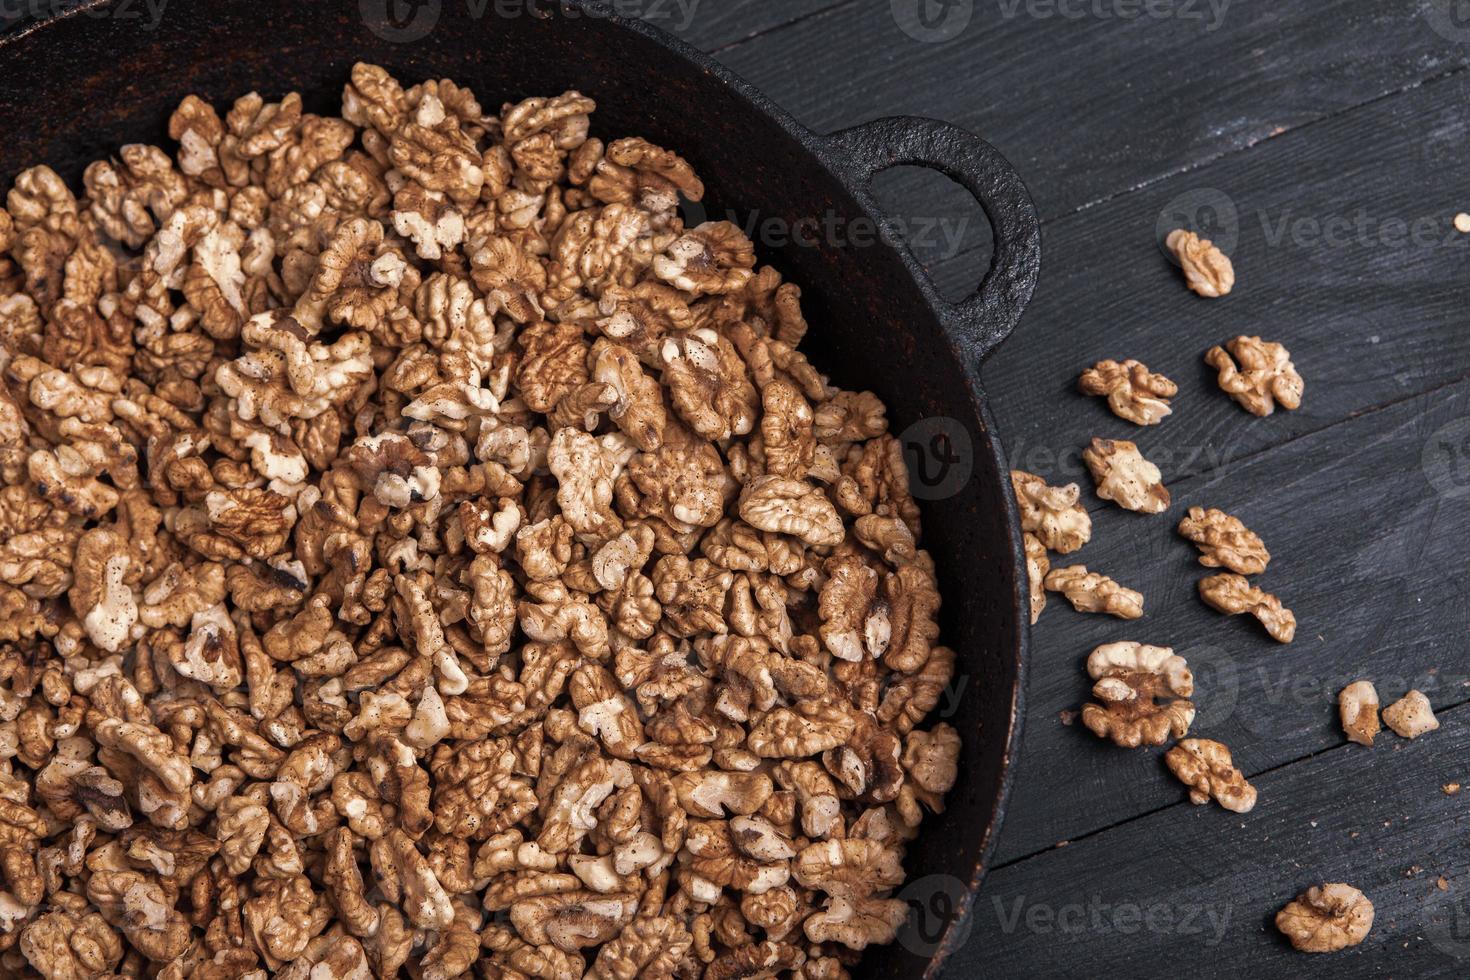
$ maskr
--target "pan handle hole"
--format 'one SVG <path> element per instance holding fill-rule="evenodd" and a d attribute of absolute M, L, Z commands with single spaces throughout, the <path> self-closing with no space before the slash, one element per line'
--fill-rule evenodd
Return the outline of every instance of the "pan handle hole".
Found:
<path fill-rule="evenodd" d="M 906 243 L 935 283 L 941 295 L 947 300 L 960 301 L 975 291 L 990 264 L 993 251 L 993 230 L 985 213 L 969 192 L 937 170 L 908 165 L 891 168 L 874 176 L 871 190 L 888 218 L 890 234 Z"/>

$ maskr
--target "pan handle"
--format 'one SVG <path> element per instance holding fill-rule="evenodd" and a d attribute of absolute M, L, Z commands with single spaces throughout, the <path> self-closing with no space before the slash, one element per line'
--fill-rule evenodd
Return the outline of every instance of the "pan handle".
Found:
<path fill-rule="evenodd" d="M 938 313 L 949 336 L 967 350 L 975 364 L 991 353 L 1013 330 L 1037 283 L 1040 265 L 1040 226 L 1029 192 L 1009 162 L 989 143 L 951 124 L 922 117 L 888 117 L 866 123 L 826 136 L 834 164 L 862 204 L 876 214 L 882 212 L 871 192 L 872 177 L 895 166 L 914 165 L 936 170 L 956 181 L 977 199 L 990 221 L 994 237 L 993 261 L 982 282 L 972 294 L 957 303 L 944 299 L 928 275 L 909 252 L 904 256 L 928 301 Z"/>

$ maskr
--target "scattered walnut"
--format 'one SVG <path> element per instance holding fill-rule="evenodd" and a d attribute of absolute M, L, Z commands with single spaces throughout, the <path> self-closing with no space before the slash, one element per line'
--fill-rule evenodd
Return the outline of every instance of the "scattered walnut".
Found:
<path fill-rule="evenodd" d="M 308 113 L 299 93 L 214 107 L 190 95 L 168 120 L 173 152 L 138 144 L 86 169 L 80 199 L 43 166 L 17 175 L 0 220 L 0 758 L 0 974 L 58 977 L 339 978 L 786 976 L 840 980 L 865 946 L 892 941 L 902 920 L 903 846 L 957 781 L 961 741 L 950 726 L 924 724 L 955 675 L 956 652 L 939 644 L 939 590 L 898 444 L 876 395 L 837 390 L 796 347 L 807 331 L 798 288 L 756 261 L 755 247 L 734 223 L 685 227 L 677 204 L 705 190 L 686 159 L 644 140 L 592 137 L 594 102 L 576 91 L 487 110 L 471 91 L 441 78 L 406 87 L 377 66 L 355 65 L 337 116 Z M 1043 540 L 1079 546 L 1090 531 L 1075 489 L 1041 519 Z"/>
<path fill-rule="evenodd" d="M 1309 888 L 1279 911 L 1275 920 L 1277 928 L 1288 938 L 1296 949 L 1310 953 L 1329 953 L 1360 944 L 1372 928 L 1374 914 L 1373 904 L 1361 891 L 1347 884 L 1331 883 Z"/>
<path fill-rule="evenodd" d="M 1228 747 L 1219 742 L 1202 739 L 1184 739 L 1166 753 L 1165 760 L 1172 773 L 1190 788 L 1190 800 L 1197 805 L 1207 803 L 1212 796 L 1222 807 L 1233 812 L 1246 813 L 1254 808 L 1257 792 L 1234 767 Z"/>
<path fill-rule="evenodd" d="M 1219 386 L 1249 412 L 1262 417 L 1272 414 L 1277 404 L 1288 410 L 1294 410 L 1300 406 L 1304 390 L 1304 381 L 1295 368 L 1285 347 L 1278 343 L 1262 341 L 1260 337 L 1241 335 L 1227 343 L 1226 348 L 1212 347 L 1205 355 L 1205 362 L 1217 371 Z"/>
<path fill-rule="evenodd" d="M 1296 629 L 1296 619 L 1289 609 L 1284 608 L 1277 597 L 1251 585 L 1242 575 L 1226 572 L 1201 580 L 1198 587 L 1202 600 L 1211 607 L 1227 615 L 1250 614 L 1259 620 L 1273 638 L 1282 643 L 1292 643 Z"/>
<path fill-rule="evenodd" d="M 1030 621 L 1034 626 L 1046 604 L 1046 590 L 1044 585 L 1050 566 L 1047 550 L 1036 535 L 1028 531 L 1023 533 L 1030 600 Z"/>
<path fill-rule="evenodd" d="M 1202 239 L 1196 233 L 1177 228 L 1167 236 L 1165 244 L 1174 253 L 1182 268 L 1189 288 L 1202 297 L 1217 298 L 1229 294 L 1235 283 L 1235 275 L 1231 261 L 1208 239 Z"/>
<path fill-rule="evenodd" d="M 1089 514 L 1079 503 L 1080 489 L 1075 483 L 1060 487 L 1050 487 L 1038 476 L 1014 469 L 1010 475 L 1020 511 L 1023 531 L 1033 533 L 1047 549 L 1063 554 L 1073 553 L 1088 542 L 1091 536 L 1091 522 Z"/>
<path fill-rule="evenodd" d="M 1411 690 L 1400 700 L 1383 709 L 1382 716 L 1385 723 L 1400 737 L 1412 739 L 1437 729 L 1441 726 L 1434 715 L 1429 699 L 1419 690 Z"/>
<path fill-rule="evenodd" d="M 1193 678 L 1184 659 L 1174 654 L 1170 648 L 1151 646 L 1133 642 L 1119 642 L 1099 646 L 1088 656 L 1087 671 L 1094 681 L 1093 694 L 1102 704 L 1086 704 L 1082 710 L 1083 724 L 1100 737 L 1109 738 L 1122 747 L 1133 748 L 1143 744 L 1162 745 L 1171 738 L 1183 738 L 1195 716 L 1195 707 L 1188 699 L 1193 692 Z"/>
<path fill-rule="evenodd" d="M 1085 566 L 1076 565 L 1053 569 L 1045 576 L 1045 588 L 1049 591 L 1062 592 L 1077 611 L 1107 613 L 1123 619 L 1137 619 L 1143 616 L 1143 597 L 1141 593 L 1125 588 L 1106 576 L 1088 572 Z"/>
<path fill-rule="evenodd" d="M 1141 456 L 1135 443 L 1124 440 L 1107 440 L 1093 437 L 1090 447 L 1084 450 L 1083 457 L 1097 485 L 1097 493 L 1100 498 L 1116 502 L 1125 509 L 1148 514 L 1162 513 L 1171 503 L 1170 493 L 1163 485 L 1160 470 Z"/>
<path fill-rule="evenodd" d="M 1079 378 L 1078 387 L 1083 394 L 1106 397 L 1110 408 L 1117 416 L 1140 425 L 1156 425 L 1173 411 L 1167 401 L 1178 393 L 1177 385 L 1162 375 L 1151 373 L 1143 363 L 1130 359 L 1120 363 L 1112 360 L 1101 361 L 1084 371 Z"/>
<path fill-rule="evenodd" d="M 1348 684 L 1339 694 L 1339 708 L 1342 727 L 1350 741 L 1371 747 L 1380 728 L 1379 713 L 1379 696 L 1373 684 L 1365 679 Z"/>
<path fill-rule="evenodd" d="M 1223 567 L 1242 575 L 1259 574 L 1265 570 L 1270 560 L 1270 555 L 1261 539 L 1244 525 L 1239 519 L 1214 508 L 1191 507 L 1178 526 L 1178 532 L 1197 546 L 1201 552 L 1200 563 L 1207 567 Z"/>

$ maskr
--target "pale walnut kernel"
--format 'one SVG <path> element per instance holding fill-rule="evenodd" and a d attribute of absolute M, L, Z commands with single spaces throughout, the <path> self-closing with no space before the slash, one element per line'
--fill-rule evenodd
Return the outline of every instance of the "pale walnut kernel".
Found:
<path fill-rule="evenodd" d="M 1382 716 L 1384 722 L 1401 738 L 1414 739 L 1440 727 L 1427 697 L 1419 690 L 1411 690 L 1400 700 L 1383 709 Z"/>
<path fill-rule="evenodd" d="M 1050 563 L 1046 548 L 1035 534 L 1028 531 L 1023 533 L 1029 594 L 1030 621 L 1033 626 L 1046 606 L 1045 580 L 1050 568 Z"/>
<path fill-rule="evenodd" d="M 1135 443 L 1124 440 L 1107 440 L 1095 437 L 1083 454 L 1084 461 L 1093 475 L 1098 497 L 1115 502 L 1125 509 L 1141 513 L 1156 514 L 1166 511 L 1171 501 L 1170 493 L 1163 484 L 1160 470 L 1141 455 Z"/>
<path fill-rule="evenodd" d="M 1235 273 L 1230 259 L 1208 239 L 1203 239 L 1196 233 L 1177 228 L 1167 236 L 1165 244 L 1172 251 L 1183 270 L 1189 288 L 1203 298 L 1217 298 L 1227 295 L 1235 285 Z"/>
<path fill-rule="evenodd" d="M 1088 572 L 1085 566 L 1075 565 L 1053 569 L 1045 576 L 1045 587 L 1048 591 L 1061 592 L 1077 611 L 1107 613 L 1122 619 L 1133 620 L 1143 617 L 1143 594 L 1122 586 L 1107 576 Z"/>
<path fill-rule="evenodd" d="M 1010 476 L 1021 515 L 1022 530 L 1034 534 L 1047 549 L 1063 554 L 1073 553 L 1088 542 L 1091 536 L 1091 518 L 1080 504 L 1080 489 L 1075 483 L 1060 487 L 1050 487 L 1039 476 L 1013 469 Z"/>
<path fill-rule="evenodd" d="M 1289 411 L 1300 407 L 1304 389 L 1304 381 L 1291 362 L 1290 353 L 1279 343 L 1261 341 L 1260 337 L 1241 335 L 1228 342 L 1225 348 L 1213 347 L 1205 355 L 1205 362 L 1217 371 L 1219 386 L 1250 413 L 1263 417 L 1271 415 L 1278 404 Z"/>
<path fill-rule="evenodd" d="M 1373 684 L 1366 680 L 1358 680 L 1344 687 L 1339 696 L 1339 711 L 1342 728 L 1350 741 L 1370 747 L 1380 729 L 1379 712 L 1379 696 Z"/>
<path fill-rule="evenodd" d="M 1190 789 L 1190 800 L 1197 805 L 1207 803 L 1212 797 L 1225 809 L 1238 813 L 1246 813 L 1254 808 L 1257 792 L 1234 766 L 1228 748 L 1219 742 L 1203 739 L 1184 739 L 1166 753 L 1165 761 L 1172 773 Z"/>
<path fill-rule="evenodd" d="M 1259 574 L 1265 570 L 1270 560 L 1270 555 L 1261 539 L 1237 518 L 1213 508 L 1191 507 L 1178 526 L 1178 533 L 1193 543 L 1201 550 L 1200 564 L 1209 567 L 1223 567 L 1242 575 Z"/>
<path fill-rule="evenodd" d="M 1228 615 L 1249 614 L 1258 619 L 1274 639 L 1282 643 L 1290 643 L 1294 638 L 1297 624 L 1294 614 L 1283 606 L 1277 597 L 1251 585 L 1242 575 L 1226 572 L 1201 580 L 1198 587 L 1201 598 L 1209 606 Z"/>
<path fill-rule="evenodd" d="M 1374 910 L 1372 902 L 1358 889 L 1344 883 L 1330 883 L 1309 888 L 1279 911 L 1275 919 L 1278 930 L 1283 933 L 1297 950 L 1309 953 L 1330 953 L 1361 944 L 1373 926 Z"/>
<path fill-rule="evenodd" d="M 1150 373 L 1145 364 L 1131 359 L 1120 363 L 1112 360 L 1101 361 L 1084 371 L 1079 378 L 1078 387 L 1083 394 L 1106 397 L 1109 406 L 1115 415 L 1139 425 L 1156 425 L 1173 412 L 1167 400 L 1178 394 L 1178 386 L 1161 374 Z"/>
<path fill-rule="evenodd" d="M 1102 704 L 1086 704 L 1081 711 L 1084 726 L 1100 737 L 1109 738 L 1122 747 L 1134 748 L 1144 744 L 1163 745 L 1170 737 L 1183 738 L 1194 718 L 1196 709 L 1188 699 L 1193 692 L 1193 678 L 1184 659 L 1174 654 L 1170 648 L 1151 646 L 1133 642 L 1120 642 L 1099 646 L 1089 656 L 1086 669 L 1094 681 L 1093 694 Z"/>

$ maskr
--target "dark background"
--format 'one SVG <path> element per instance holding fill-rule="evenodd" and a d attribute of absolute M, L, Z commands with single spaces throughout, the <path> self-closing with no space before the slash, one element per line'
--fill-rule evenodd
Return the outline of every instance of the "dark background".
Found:
<path fill-rule="evenodd" d="M 950 978 L 1238 976 L 1463 977 L 1470 973 L 1470 856 L 1462 828 L 1470 796 L 1470 685 L 1464 545 L 1470 528 L 1470 335 L 1466 299 L 1470 238 L 1452 230 L 1453 215 L 1470 207 L 1470 3 L 1445 0 L 622 0 L 619 6 L 713 54 L 820 133 L 892 113 L 937 116 L 976 131 L 1005 153 L 1028 182 L 1044 223 L 1043 279 L 1021 327 L 983 371 L 1011 463 L 1057 482 L 1080 481 L 1095 527 L 1092 544 L 1059 564 L 1080 561 L 1146 594 L 1147 616 L 1136 623 L 1078 614 L 1054 596 L 1036 629 L 1024 745 L 994 867 L 977 902 L 969 942 L 943 975 Z M 1125 751 L 1095 739 L 1071 717 L 1089 692 L 1082 664 L 1095 644 L 1124 639 L 1174 646 L 1195 668 L 1199 714 L 1191 734 L 1225 741 L 1261 796 L 1250 815 L 1191 805 L 1154 750 Z M 1278 646 L 1250 619 L 1225 619 L 1199 604 L 1194 584 L 1207 573 L 1172 528 L 1189 505 L 1222 507 L 1263 536 L 1274 558 L 1259 582 L 1297 612 L 1297 642 Z M 965 193 L 935 174 L 899 170 L 880 177 L 881 198 L 949 296 L 965 295 L 987 266 L 989 226 Z M 1241 332 L 1285 343 L 1308 385 L 1302 409 L 1256 420 L 1218 392 L 1202 353 Z M 1273 929 L 1274 912 L 1309 884 L 1344 880 L 1366 891 L 1378 910 L 1373 932 L 1359 948 L 1324 958 L 1295 953 Z M 1133 439 L 1163 470 L 1175 504 L 1165 516 L 1131 515 L 1094 497 L 1079 452 L 1091 436 Z M 1174 416 L 1141 430 L 1074 392 L 1076 374 L 1102 357 L 1141 359 L 1180 383 Z M 1346 744 L 1336 720 L 1336 691 L 1358 676 L 1375 680 L 1385 704 L 1415 686 L 1429 695 L 1444 727 L 1410 744 L 1385 731 L 1373 750 Z M 1196 299 L 1158 247 L 1159 234 L 1181 224 L 1204 229 L 1234 257 L 1239 285 L 1225 300 Z M 53 0 L 0 0 L 0 31 L 60 8 Z M 166 0 L 132 0 L 117 16 L 166 17 Z"/>

